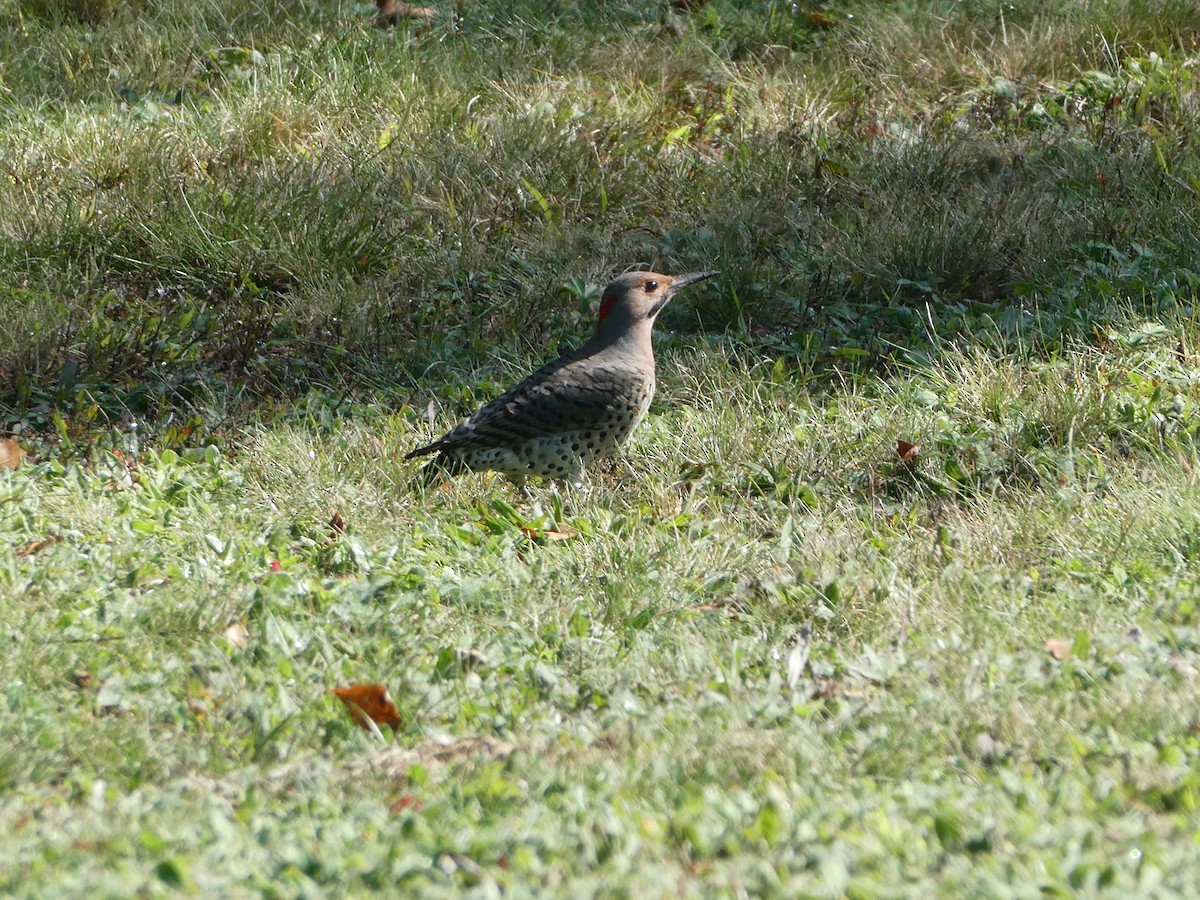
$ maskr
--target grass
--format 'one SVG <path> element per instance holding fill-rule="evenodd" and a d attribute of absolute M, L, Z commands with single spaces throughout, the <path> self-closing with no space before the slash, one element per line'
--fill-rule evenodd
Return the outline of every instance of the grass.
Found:
<path fill-rule="evenodd" d="M 370 28 L 370 4 L 4 2 L 0 10 L 0 418 L 34 460 L 0 476 L 0 830 L 0 889 L 12 894 L 554 894 L 882 896 L 1194 895 L 1200 771 L 1195 715 L 1200 539 L 1196 200 L 1199 19 L 1191 3 L 821 3 L 710 3 L 672 20 L 656 2 L 458 4 L 431 27 Z M 723 272 L 663 314 L 658 401 L 619 465 L 593 472 L 587 498 L 541 489 L 528 501 L 501 479 L 476 474 L 424 493 L 403 454 L 589 331 L 600 285 L 630 264 Z M 329 689 L 354 682 L 386 683 L 405 721 L 395 734 L 359 730 Z M 808 665 L 788 675 L 806 632 Z M 899 459 L 898 440 L 920 444 L 914 460 Z"/>

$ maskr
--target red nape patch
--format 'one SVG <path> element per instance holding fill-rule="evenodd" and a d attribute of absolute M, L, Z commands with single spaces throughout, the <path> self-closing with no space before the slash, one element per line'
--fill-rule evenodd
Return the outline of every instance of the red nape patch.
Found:
<path fill-rule="evenodd" d="M 611 296 L 603 299 L 599 308 L 599 320 L 603 321 L 605 318 L 611 311 L 616 302 L 616 296 Z"/>

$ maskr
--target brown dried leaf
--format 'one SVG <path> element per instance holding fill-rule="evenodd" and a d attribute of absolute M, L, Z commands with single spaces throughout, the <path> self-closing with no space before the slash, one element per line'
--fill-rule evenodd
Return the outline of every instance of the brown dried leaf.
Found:
<path fill-rule="evenodd" d="M 544 538 L 553 541 L 565 541 L 577 536 L 579 532 L 576 530 L 559 523 L 544 531 Z"/>
<path fill-rule="evenodd" d="M 377 683 L 363 683 L 333 689 L 333 693 L 345 704 L 351 716 L 358 725 L 367 730 L 372 730 L 370 722 L 396 729 L 403 724 L 403 720 L 389 695 L 385 686 Z"/>
<path fill-rule="evenodd" d="M 43 539 L 29 542 L 17 548 L 14 555 L 18 558 L 21 558 L 32 555 L 40 551 L 46 547 L 62 541 L 61 535 L 52 535 Z"/>
<path fill-rule="evenodd" d="M 20 466 L 26 454 L 16 441 L 10 438 L 6 438 L 0 441 L 0 469 L 15 469 Z"/>
<path fill-rule="evenodd" d="M 379 11 L 375 23 L 378 27 L 385 28 L 397 25 L 403 19 L 419 20 L 428 23 L 433 21 L 438 14 L 433 7 L 416 6 L 391 0 L 376 0 L 376 4 Z"/>
<path fill-rule="evenodd" d="M 897 455 L 902 462 L 911 462 L 917 457 L 920 451 L 920 445 L 901 439 L 897 439 Z"/>
<path fill-rule="evenodd" d="M 1071 643 L 1065 640 L 1056 638 L 1052 638 L 1045 641 L 1044 648 L 1056 661 L 1063 661 L 1071 655 Z"/>
<path fill-rule="evenodd" d="M 541 530 L 528 526 L 523 525 L 519 528 L 525 536 L 531 540 L 556 542 L 565 541 L 578 536 L 579 532 L 565 525 L 558 523 L 545 530 Z"/>
<path fill-rule="evenodd" d="M 336 541 L 340 536 L 345 534 L 346 527 L 344 518 L 340 510 L 335 510 L 330 519 L 329 524 L 329 532 L 326 539 L 331 543 Z"/>
<path fill-rule="evenodd" d="M 227 626 L 223 633 L 225 640 L 231 645 L 239 649 L 246 649 L 250 641 L 249 633 L 243 621 L 236 621 Z"/>
<path fill-rule="evenodd" d="M 389 811 L 396 814 L 406 811 L 417 813 L 423 810 L 423 801 L 411 794 L 406 793 L 400 796 L 389 805 Z"/>

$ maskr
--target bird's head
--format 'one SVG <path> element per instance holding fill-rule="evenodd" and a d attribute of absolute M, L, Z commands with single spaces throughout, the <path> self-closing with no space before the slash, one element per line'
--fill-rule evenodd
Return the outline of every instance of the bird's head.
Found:
<path fill-rule="evenodd" d="M 634 329 L 642 322 L 652 325 L 659 312 L 679 290 L 689 285 L 716 275 L 714 271 L 709 271 L 672 276 L 651 272 L 629 272 L 618 277 L 605 288 L 601 298 L 596 337 L 616 338 Z"/>

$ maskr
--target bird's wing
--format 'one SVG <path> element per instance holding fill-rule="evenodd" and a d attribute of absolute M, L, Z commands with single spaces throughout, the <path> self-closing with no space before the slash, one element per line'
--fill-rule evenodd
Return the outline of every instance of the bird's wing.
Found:
<path fill-rule="evenodd" d="M 585 368 L 574 358 L 553 361 L 498 398 L 483 406 L 467 420 L 449 432 L 428 451 L 483 448 L 508 445 L 543 436 L 592 428 L 610 420 L 612 409 L 628 402 L 642 377 L 626 368 L 592 363 Z"/>

